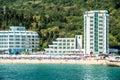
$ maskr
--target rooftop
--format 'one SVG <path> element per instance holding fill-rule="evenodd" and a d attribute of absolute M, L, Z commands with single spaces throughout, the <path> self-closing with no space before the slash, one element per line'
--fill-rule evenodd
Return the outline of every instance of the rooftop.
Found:
<path fill-rule="evenodd" d="M 108 11 L 106 10 L 93 10 L 89 11 L 85 11 L 85 14 L 97 12 L 100 13 L 108 13 Z"/>
<path fill-rule="evenodd" d="M 10 26 L 9 32 L 10 31 L 26 31 L 25 27 L 21 26 Z"/>

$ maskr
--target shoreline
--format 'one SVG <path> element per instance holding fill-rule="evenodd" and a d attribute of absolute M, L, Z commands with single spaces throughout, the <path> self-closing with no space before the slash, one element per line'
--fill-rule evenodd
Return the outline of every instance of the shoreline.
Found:
<path fill-rule="evenodd" d="M 91 57 L 83 56 L 79 56 L 73 55 L 75 56 L 71 55 L 73 56 L 64 55 L 62 56 L 56 55 L 58 56 L 50 55 L 0 55 L 0 64 L 78 64 L 93 65 L 100 65 L 115 66 L 119 66 L 120 68 L 120 61 L 116 62 L 115 60 L 114 62 L 109 60 L 109 59 L 106 58 L 106 59 L 100 56 L 101 57 L 95 57 L 89 56 Z"/>
<path fill-rule="evenodd" d="M 60 60 L 48 59 L 44 59 L 40 60 L 36 59 L 30 59 L 32 60 L 28 59 L 0 59 L 0 64 L 9 64 L 7 63 L 12 64 L 86 64 L 90 65 L 94 64 L 99 65 L 106 65 L 106 60 L 64 60 L 60 59 L 62 60 L 58 59 Z"/>

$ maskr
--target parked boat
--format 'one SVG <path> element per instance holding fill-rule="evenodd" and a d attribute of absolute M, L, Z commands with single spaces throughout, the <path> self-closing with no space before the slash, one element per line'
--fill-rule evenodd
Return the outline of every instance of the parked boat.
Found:
<path fill-rule="evenodd" d="M 120 56 L 111 56 L 107 58 L 106 64 L 109 66 L 119 66 L 120 68 Z"/>

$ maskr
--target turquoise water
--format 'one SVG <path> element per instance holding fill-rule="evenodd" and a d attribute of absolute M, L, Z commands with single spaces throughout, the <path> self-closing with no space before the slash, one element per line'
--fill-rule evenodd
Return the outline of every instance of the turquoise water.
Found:
<path fill-rule="evenodd" d="M 86 65 L 70 64 L 0 64 L 0 80 L 120 80 L 120 67 L 111 67 L 99 65 Z"/>

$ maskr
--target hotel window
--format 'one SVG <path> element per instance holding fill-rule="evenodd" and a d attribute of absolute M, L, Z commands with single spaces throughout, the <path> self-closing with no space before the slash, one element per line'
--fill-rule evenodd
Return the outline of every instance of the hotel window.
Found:
<path fill-rule="evenodd" d="M 66 47 L 63 47 L 63 49 L 66 49 Z"/>
<path fill-rule="evenodd" d="M 93 49 L 93 47 L 90 47 L 90 49 Z"/>
<path fill-rule="evenodd" d="M 53 43 L 53 45 L 57 45 L 57 43 Z"/>
<path fill-rule="evenodd" d="M 103 49 L 103 47 L 99 47 L 99 49 Z"/>
<path fill-rule="evenodd" d="M 20 39 L 15 39 L 16 41 L 20 41 Z"/>
<path fill-rule="evenodd" d="M 8 33 L 12 33 L 14 32 L 10 32 Z"/>
<path fill-rule="evenodd" d="M 102 19 L 104 17 L 100 16 L 98 17 Z"/>
<path fill-rule="evenodd" d="M 99 45 L 103 45 L 103 43 L 99 43 Z"/>
<path fill-rule="evenodd" d="M 93 32 L 90 32 L 90 34 L 93 34 Z"/>
<path fill-rule="evenodd" d="M 74 42 L 74 40 L 71 40 L 71 42 Z"/>
<path fill-rule="evenodd" d="M 93 43 L 90 43 L 90 45 L 93 45 Z"/>
<path fill-rule="evenodd" d="M 36 38 L 40 38 L 38 36 L 34 36 Z"/>
<path fill-rule="evenodd" d="M 90 22 L 93 22 L 93 20 L 90 20 Z"/>
<path fill-rule="evenodd" d="M 102 38 L 104 36 L 100 35 L 98 36 Z"/>
<path fill-rule="evenodd" d="M 15 39 L 10 39 L 8 40 L 13 41 Z"/>
<path fill-rule="evenodd" d="M 10 46 L 10 48 L 11 48 L 15 46 Z"/>
<path fill-rule="evenodd" d="M 90 24 L 90 26 L 93 26 L 93 24 Z"/>
<path fill-rule="evenodd" d="M 67 51 L 67 53 L 70 53 L 70 51 Z"/>
<path fill-rule="evenodd" d="M 104 32 L 99 32 L 99 34 L 102 34 Z"/>
<path fill-rule="evenodd" d="M 93 38 L 93 35 L 91 35 L 89 36 Z"/>
<path fill-rule="evenodd" d="M 103 39 L 99 39 L 99 41 L 103 41 Z"/>
<path fill-rule="evenodd" d="M 25 41 L 25 39 L 22 39 L 22 41 Z"/>
<path fill-rule="evenodd" d="M 61 51 L 58 52 L 61 53 Z"/>
<path fill-rule="evenodd" d="M 66 42 L 66 40 L 63 40 L 63 42 Z"/>
<path fill-rule="evenodd" d="M 6 44 L 4 41 L 3 44 Z"/>
<path fill-rule="evenodd" d="M 103 24 L 99 24 L 99 26 L 103 26 Z"/>
<path fill-rule="evenodd" d="M 22 42 L 22 44 L 25 44 L 25 42 Z"/>
<path fill-rule="evenodd" d="M 93 16 L 90 16 L 90 19 L 93 19 Z"/>
<path fill-rule="evenodd" d="M 57 40 L 61 42 L 63 40 Z"/>
<path fill-rule="evenodd" d="M 60 42 L 59 45 L 62 45 Z"/>
<path fill-rule="evenodd" d="M 103 20 L 99 20 L 99 22 L 103 22 Z"/>
<path fill-rule="evenodd" d="M 67 47 L 67 49 L 70 49 L 70 47 Z"/>
<path fill-rule="evenodd" d="M 5 35 L 3 37 L 7 38 L 9 36 Z"/>
<path fill-rule="evenodd" d="M 90 41 L 93 41 L 93 39 L 90 39 Z"/>
<path fill-rule="evenodd" d="M 71 44 L 74 45 L 74 43 Z"/>
<path fill-rule="evenodd" d="M 9 42 L 9 44 L 14 44 L 14 42 Z"/>
<path fill-rule="evenodd" d="M 99 30 L 103 30 L 103 28 L 99 28 Z"/>
<path fill-rule="evenodd" d="M 19 34 L 19 32 L 15 32 L 15 34 Z"/>
<path fill-rule="evenodd" d="M 17 37 L 21 37 L 18 35 L 14 36 Z"/>
<path fill-rule="evenodd" d="M 74 47 L 71 47 L 71 49 L 74 49 Z"/>
<path fill-rule="evenodd" d="M 67 43 L 67 45 L 70 45 L 70 43 Z"/>
<path fill-rule="evenodd" d="M 63 45 L 66 45 L 66 43 L 63 43 Z"/>
<path fill-rule="evenodd" d="M 15 46 L 18 48 L 21 46 L 17 45 Z"/>
<path fill-rule="evenodd" d="M 9 35 L 9 37 L 13 37 L 13 35 Z"/>
<path fill-rule="evenodd" d="M 90 28 L 90 30 L 93 30 L 93 28 Z"/>
<path fill-rule="evenodd" d="M 67 42 L 70 42 L 70 40 L 67 40 Z"/>
<path fill-rule="evenodd" d="M 62 47 L 59 47 L 59 49 L 62 49 Z M 57 48 L 56 47 L 56 49 L 57 49 Z"/>
<path fill-rule="evenodd" d="M 29 38 L 32 36 L 27 36 Z"/>
<path fill-rule="evenodd" d="M 22 38 L 25 38 L 25 36 L 22 36 Z"/>
<path fill-rule="evenodd" d="M 9 46 L 3 45 L 3 47 L 7 47 Z"/>

